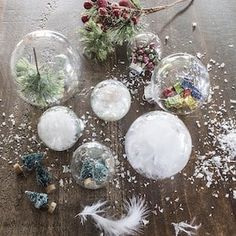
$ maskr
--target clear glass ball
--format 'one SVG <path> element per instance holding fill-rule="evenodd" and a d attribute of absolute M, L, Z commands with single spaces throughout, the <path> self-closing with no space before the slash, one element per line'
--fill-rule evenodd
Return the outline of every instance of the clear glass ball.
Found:
<path fill-rule="evenodd" d="M 154 69 L 158 64 L 160 60 L 162 51 L 161 42 L 158 36 L 152 33 L 148 32 L 144 33 L 141 33 L 135 36 L 131 41 L 129 45 L 128 55 L 130 60 L 130 76 L 133 77 L 141 75 L 150 74 L 152 73 Z"/>
<path fill-rule="evenodd" d="M 48 147 L 53 150 L 58 151 L 63 151 L 68 149 L 72 147 L 78 140 L 82 133 L 84 129 L 84 124 L 82 120 L 78 118 L 76 114 L 70 109 L 66 107 L 62 106 L 57 106 L 50 108 L 44 112 L 40 118 L 37 128 L 38 130 L 38 134 L 43 143 Z"/>
<path fill-rule="evenodd" d="M 125 116 L 128 112 L 130 108 L 131 104 L 131 96 L 129 91 L 127 87 L 120 82 L 115 80 L 105 80 L 96 85 L 91 95 L 91 106 L 95 114 L 101 119 L 107 121 L 115 121 L 119 120 Z"/>
<path fill-rule="evenodd" d="M 41 107 L 45 107 L 63 102 L 70 98 L 78 89 L 81 77 L 80 70 L 79 71 L 80 63 L 79 56 L 65 37 L 59 33 L 47 30 L 40 30 L 27 34 L 16 46 L 11 57 L 11 71 L 16 89 L 21 98 L 33 105 Z"/>
<path fill-rule="evenodd" d="M 201 61 L 194 56 L 184 53 L 176 53 L 178 54 L 173 54 L 163 59 L 162 60 L 157 67 L 154 72 L 149 90 L 150 95 L 153 99 L 163 109 L 172 113 L 177 114 L 183 115 L 188 114 L 200 107 L 203 103 L 207 101 L 210 91 L 210 83 L 208 71 Z"/>
<path fill-rule="evenodd" d="M 107 185 L 107 184 L 112 178 L 115 171 L 115 161 L 111 151 L 109 148 L 99 143 L 94 141 L 95 142 L 89 142 L 84 144 L 77 148 L 73 155 L 71 162 L 71 167 L 70 165 L 72 175 L 76 182 L 83 187 L 90 189 L 96 189 L 101 188 Z"/>
<path fill-rule="evenodd" d="M 136 119 L 131 126 L 128 131 L 125 138 L 125 149 L 127 156 L 127 158 L 132 167 L 139 173 L 144 176 L 155 180 L 167 178 L 172 176 L 181 171 L 186 165 L 190 157 L 192 148 L 192 142 L 190 134 L 187 128 L 181 120 L 176 116 L 163 111 L 154 111 L 145 114 Z"/>

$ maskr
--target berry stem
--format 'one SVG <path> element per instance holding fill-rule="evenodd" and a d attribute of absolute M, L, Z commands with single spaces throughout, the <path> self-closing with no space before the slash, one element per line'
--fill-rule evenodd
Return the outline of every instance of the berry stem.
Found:
<path fill-rule="evenodd" d="M 126 9 L 132 12 L 137 14 L 138 16 L 142 14 L 147 14 L 145 15 L 157 12 L 171 7 L 177 5 L 177 4 L 188 0 L 178 0 L 174 2 L 173 3 L 161 6 L 154 7 L 148 8 L 144 8 L 138 9 L 140 8 L 135 8 L 131 7 L 131 8 L 123 6 L 118 6 L 117 9 Z"/>
<path fill-rule="evenodd" d="M 141 11 L 143 14 L 149 14 L 157 12 L 171 7 L 174 6 L 179 3 L 186 1 L 187 0 L 178 0 L 174 2 L 173 3 L 161 6 L 154 7 L 150 8 L 142 8 Z"/>

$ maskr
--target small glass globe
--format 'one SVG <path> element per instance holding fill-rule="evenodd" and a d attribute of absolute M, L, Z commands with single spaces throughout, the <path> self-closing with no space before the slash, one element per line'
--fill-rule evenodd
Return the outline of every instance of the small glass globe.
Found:
<path fill-rule="evenodd" d="M 90 189 L 98 189 L 103 187 L 107 185 L 112 178 L 115 171 L 115 162 L 111 150 L 107 147 L 99 143 L 94 141 L 95 142 L 89 142 L 82 145 L 74 152 L 71 162 L 71 172 L 73 177 L 78 184 L 85 188 Z"/>
<path fill-rule="evenodd" d="M 125 138 L 125 149 L 127 156 L 127 158 L 132 167 L 139 173 L 144 176 L 155 180 L 160 179 L 168 178 L 180 172 L 187 164 L 191 154 L 192 146 L 192 142 L 190 134 L 183 122 L 176 116 L 163 111 L 154 111 L 145 114 L 136 119 L 131 126 L 128 131 Z"/>
<path fill-rule="evenodd" d="M 82 133 L 84 129 L 84 124 L 71 109 L 63 106 L 56 106 L 51 108 L 50 108 L 44 112 L 40 118 L 37 128 L 38 130 L 38 134 L 40 138 L 46 146 L 53 150 L 58 151 L 64 151 L 72 147 L 78 140 Z"/>
<path fill-rule="evenodd" d="M 130 44 L 129 45 L 128 55 L 131 63 L 130 66 L 130 76 L 133 77 L 141 75 L 150 75 L 159 62 L 161 57 L 161 50 L 162 52 L 161 42 L 158 36 L 152 33 L 148 32 L 144 33 L 142 33 L 137 35 L 132 39 Z"/>
<path fill-rule="evenodd" d="M 210 91 L 210 83 L 208 71 L 201 61 L 194 56 L 184 53 L 179 53 L 168 56 L 161 61 L 155 70 L 152 79 L 151 84 L 146 89 L 146 93 L 145 97 L 148 99 L 152 98 L 163 109 L 171 113 L 183 115 L 191 113 L 201 106 L 208 98 Z"/>
<path fill-rule="evenodd" d="M 96 85 L 91 95 L 91 106 L 95 114 L 101 119 L 107 121 L 117 121 L 124 117 L 128 112 L 130 108 L 131 104 L 131 96 L 129 91 L 127 87 L 120 82 L 115 80 L 105 80 Z"/>
<path fill-rule="evenodd" d="M 70 98 L 78 89 L 81 77 L 79 67 L 80 67 L 79 58 L 76 51 L 72 47 L 65 37 L 59 33 L 47 30 L 40 30 L 27 34 L 16 46 L 11 57 L 11 73 L 16 86 L 17 91 L 21 98 L 33 105 L 41 107 L 45 107 L 63 102 Z"/>

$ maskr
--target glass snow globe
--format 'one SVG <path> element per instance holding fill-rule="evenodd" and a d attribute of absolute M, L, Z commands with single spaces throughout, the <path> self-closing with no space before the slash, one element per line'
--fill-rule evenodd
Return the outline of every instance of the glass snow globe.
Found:
<path fill-rule="evenodd" d="M 70 109 L 66 107 L 62 106 L 56 106 L 51 108 L 50 108 L 44 112 L 40 118 L 37 128 L 38 130 L 38 134 L 43 143 L 48 147 L 53 150 L 58 151 L 64 151 L 72 147 L 78 140 L 82 133 L 84 129 L 84 124 L 82 120 L 78 118 L 76 114 Z"/>
<path fill-rule="evenodd" d="M 107 184 L 112 178 L 115 171 L 115 161 L 111 151 L 109 148 L 99 143 L 94 141 L 95 142 L 89 142 L 82 145 L 74 152 L 71 163 L 71 172 L 73 177 L 78 184 L 85 188 L 90 189 L 98 189 L 103 187 L 107 185 Z"/>
<path fill-rule="evenodd" d="M 107 80 L 103 81 L 96 85 L 91 95 L 91 106 L 95 114 L 101 119 L 107 121 L 115 121 L 119 120 L 125 116 L 128 112 L 130 108 L 131 104 L 131 96 L 129 91 L 127 87 L 120 82 L 115 80 L 110 79 L 112 80 Z"/>
<path fill-rule="evenodd" d="M 192 146 L 192 140 L 189 131 L 181 120 L 175 115 L 162 111 L 154 111 L 145 114 L 136 119 L 131 126 L 128 131 L 125 138 L 125 149 L 127 156 L 127 158 L 132 167 L 139 173 L 144 176 L 155 180 L 160 179 L 168 178 L 180 172 L 187 164 L 191 154 Z"/>
<path fill-rule="evenodd" d="M 155 70 L 153 74 L 151 84 L 145 88 L 145 96 L 147 100 L 152 100 L 156 102 L 163 109 L 171 113 L 183 115 L 191 113 L 201 106 L 205 102 L 207 101 L 210 91 L 210 83 L 208 71 L 201 61 L 194 56 L 184 53 L 176 53 L 168 56 L 161 61 Z"/>
<path fill-rule="evenodd" d="M 131 41 L 129 45 L 128 55 L 131 63 L 130 64 L 130 76 L 133 77 L 141 75 L 148 75 L 152 73 L 154 69 L 160 61 L 162 48 L 161 47 L 161 42 L 158 36 L 152 33 L 148 32 L 144 33 L 141 33 L 135 36 Z"/>
<path fill-rule="evenodd" d="M 16 86 L 17 91 L 21 98 L 33 105 L 41 107 L 45 107 L 65 101 L 71 97 L 78 89 L 80 77 L 79 69 L 80 65 L 79 57 L 65 37 L 59 33 L 47 30 L 39 30 L 28 34 L 18 43 L 13 52 L 11 58 L 11 73 Z"/>

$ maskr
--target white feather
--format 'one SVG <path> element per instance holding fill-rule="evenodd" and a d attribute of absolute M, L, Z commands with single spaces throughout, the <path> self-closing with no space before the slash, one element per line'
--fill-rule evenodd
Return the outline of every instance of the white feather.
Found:
<path fill-rule="evenodd" d="M 97 214 L 105 211 L 100 208 L 105 205 L 106 202 L 99 202 L 90 206 L 86 206 L 82 212 L 76 216 L 80 216 L 82 224 L 87 220 L 87 216 L 92 217 L 96 223 L 99 229 L 104 231 L 105 235 L 110 236 L 114 236 L 135 235 L 141 231 L 143 225 L 142 221 L 146 219 L 148 215 L 149 210 L 148 210 L 144 200 L 145 199 L 135 198 L 134 197 L 128 201 L 126 201 L 124 206 L 126 211 L 127 211 L 127 215 L 118 220 L 115 220 L 103 217 Z"/>
<path fill-rule="evenodd" d="M 180 234 L 178 233 L 184 232 L 189 236 L 197 235 L 196 234 L 197 230 L 201 227 L 201 224 L 197 225 L 193 225 L 195 221 L 195 217 L 190 224 L 189 224 L 185 222 L 173 223 L 172 224 L 174 227 L 175 231 L 175 235 L 177 236 Z"/>

